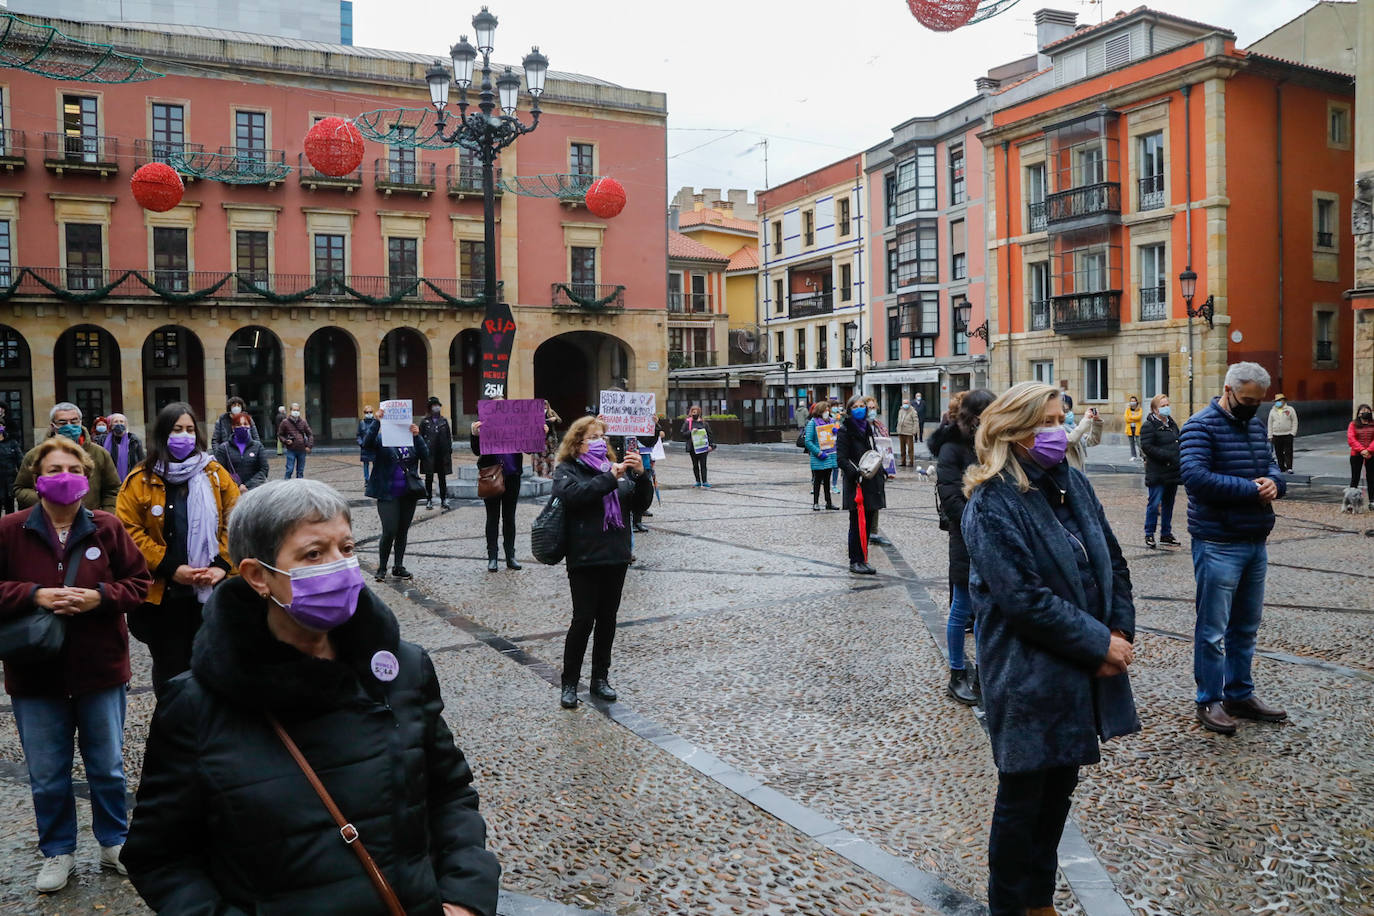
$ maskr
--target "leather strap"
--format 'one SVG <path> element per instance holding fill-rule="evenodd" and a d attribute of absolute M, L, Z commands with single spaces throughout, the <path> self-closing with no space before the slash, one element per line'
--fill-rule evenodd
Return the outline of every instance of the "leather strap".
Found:
<path fill-rule="evenodd" d="M 274 716 L 269 713 L 266 717 L 283 745 L 290 754 L 335 822 L 345 843 L 353 849 L 390 916 L 406 916 L 405 911 L 385 877 L 363 845 L 357 830 L 343 815 L 314 771 L 297 746 Z"/>

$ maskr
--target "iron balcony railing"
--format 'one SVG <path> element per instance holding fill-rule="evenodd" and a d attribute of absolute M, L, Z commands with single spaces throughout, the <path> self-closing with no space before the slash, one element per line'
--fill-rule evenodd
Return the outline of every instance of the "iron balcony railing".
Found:
<path fill-rule="evenodd" d="M 22 130 L 10 129 L 1 129 L 0 134 L 0 162 L 12 169 L 17 164 L 22 164 L 26 159 L 25 134 Z"/>
<path fill-rule="evenodd" d="M 1047 226 L 1087 219 L 1092 217 L 1119 216 L 1121 211 L 1120 182 L 1101 182 L 1050 194 L 1045 200 Z"/>
<path fill-rule="evenodd" d="M 361 164 L 351 172 L 341 176 L 328 175 L 320 172 L 310 164 L 304 153 L 298 153 L 298 170 L 299 184 L 311 190 L 318 188 L 332 188 L 350 191 L 361 187 L 363 181 Z"/>
<path fill-rule="evenodd" d="M 1046 206 L 1046 201 L 1042 201 L 1030 202 L 1027 206 L 1028 230 L 1031 232 L 1036 232 L 1045 231 L 1047 227 Z"/>
<path fill-rule="evenodd" d="M 1315 340 L 1316 350 L 1316 359 L 1319 361 L 1328 362 L 1334 360 L 1333 351 L 1333 341 L 1329 340 Z"/>
<path fill-rule="evenodd" d="M 789 298 L 789 318 L 795 318 L 809 317 L 833 312 L 834 305 L 832 292 L 817 292 L 804 294 L 792 294 Z"/>
<path fill-rule="evenodd" d="M 1048 330 L 1051 326 L 1051 309 L 1049 300 L 1032 300 L 1030 304 L 1031 324 L 1031 330 L 1035 331 Z"/>
<path fill-rule="evenodd" d="M 1139 210 L 1144 211 L 1161 208 L 1165 205 L 1164 178 L 1163 174 L 1142 177 L 1138 179 L 1138 188 Z"/>
<path fill-rule="evenodd" d="M 43 136 L 44 157 L 45 165 L 59 172 L 67 169 L 111 173 L 118 170 L 118 138 L 93 135 L 70 135 L 64 132 L 45 132 Z"/>
<path fill-rule="evenodd" d="M 607 308 L 624 308 L 624 285 L 569 282 L 552 284 L 552 295 L 551 302 L 554 307 L 569 308 L 580 308 L 596 310 Z"/>
<path fill-rule="evenodd" d="M 137 137 L 134 141 L 134 163 L 137 168 L 152 162 L 171 163 L 175 167 L 183 167 L 188 159 L 205 152 L 202 144 L 153 140 Z"/>
<path fill-rule="evenodd" d="M 668 355 L 668 364 L 670 369 L 713 367 L 717 366 L 717 352 L 701 350 L 669 350 Z"/>
<path fill-rule="evenodd" d="M 673 313 L 712 313 L 712 296 L 708 293 L 688 293 L 669 291 L 668 296 L 668 312 Z"/>
<path fill-rule="evenodd" d="M 284 150 L 230 145 L 218 147 L 218 166 L 227 172 L 218 178 L 228 184 L 248 184 L 257 185 L 279 182 L 289 171 Z M 200 167 L 193 153 L 190 157 L 191 164 Z"/>
<path fill-rule="evenodd" d="M 1317 243 L 1318 247 L 1329 248 L 1334 248 L 1334 232 L 1322 232 L 1320 231 L 1316 233 Z"/>
<path fill-rule="evenodd" d="M 1139 291 L 1140 321 L 1151 321 L 1167 319 L 1168 315 L 1166 296 L 1168 289 L 1164 286 L 1157 286 L 1153 287 L 1141 287 Z"/>
<path fill-rule="evenodd" d="M 451 163 L 446 166 L 446 185 L 448 194 L 459 198 L 471 195 L 482 196 L 484 192 L 484 177 L 482 165 Z M 493 194 L 498 197 L 504 193 L 500 183 L 502 179 L 502 169 L 497 166 L 494 170 L 494 179 Z"/>
<path fill-rule="evenodd" d="M 386 158 L 374 159 L 374 181 L 376 188 L 389 194 L 395 192 L 417 193 L 425 197 L 436 189 L 436 168 L 434 162 L 394 162 Z"/>
<path fill-rule="evenodd" d="M 1077 293 L 1053 297 L 1054 315 L 1054 333 L 1069 336 L 1084 336 L 1117 333 L 1120 328 L 1120 314 L 1121 290 L 1107 290 L 1101 291 Z"/>

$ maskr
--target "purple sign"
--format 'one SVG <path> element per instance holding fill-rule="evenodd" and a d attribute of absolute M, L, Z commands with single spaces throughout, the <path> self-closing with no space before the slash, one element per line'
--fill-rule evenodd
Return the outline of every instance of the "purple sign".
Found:
<path fill-rule="evenodd" d="M 523 453 L 543 453 L 546 444 L 544 400 L 540 399 L 514 400 L 487 400 L 478 401 L 478 416 L 482 425 L 479 431 L 482 454 Z"/>

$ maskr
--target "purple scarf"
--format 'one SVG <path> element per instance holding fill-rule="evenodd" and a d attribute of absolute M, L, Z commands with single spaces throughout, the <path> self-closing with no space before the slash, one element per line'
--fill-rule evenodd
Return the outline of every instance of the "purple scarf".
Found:
<path fill-rule="evenodd" d="M 618 482 L 617 487 L 603 497 L 603 532 L 613 527 L 623 529 L 625 524 L 618 494 Z M 612 463 L 606 459 L 597 460 L 588 454 L 584 454 L 578 460 L 592 470 L 602 473 L 609 471 Z"/>
<path fill-rule="evenodd" d="M 130 435 L 126 432 L 123 436 L 119 437 L 117 450 L 114 445 L 115 437 L 113 433 L 107 434 L 105 441 L 105 448 L 115 459 L 118 477 L 121 482 L 127 477 L 129 469 L 128 442 Z"/>

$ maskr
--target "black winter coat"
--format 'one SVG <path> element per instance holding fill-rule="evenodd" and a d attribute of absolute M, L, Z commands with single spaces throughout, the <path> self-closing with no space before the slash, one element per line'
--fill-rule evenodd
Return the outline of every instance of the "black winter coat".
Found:
<path fill-rule="evenodd" d="M 375 420 L 373 425 L 364 436 L 361 448 L 374 454 L 374 463 L 365 492 L 365 496 L 382 501 L 393 500 L 392 489 L 396 464 L 402 460 L 400 448 L 381 446 L 380 422 Z M 418 469 L 426 453 L 427 445 L 422 437 L 414 435 L 412 439 L 413 444 L 406 462 L 407 477 L 418 480 Z"/>
<path fill-rule="evenodd" d="M 359 447 L 360 461 L 375 461 L 377 457 L 377 446 L 370 448 L 364 446 L 369 431 L 374 425 L 379 427 L 380 423 L 375 417 L 369 420 L 365 418 L 359 421 L 357 428 L 356 441 Z"/>
<path fill-rule="evenodd" d="M 694 454 L 695 452 L 692 440 L 692 430 L 696 428 L 702 428 L 706 430 L 708 443 L 713 450 L 715 446 L 714 435 L 710 423 L 703 417 L 689 417 L 684 420 L 678 432 L 685 442 L 685 448 L 688 455 Z"/>
<path fill-rule="evenodd" d="M 213 448 L 224 442 L 231 442 L 235 417 L 227 411 L 219 415 L 212 433 L 211 446 Z M 254 418 L 249 415 L 252 440 L 261 440 L 260 434 Z"/>
<path fill-rule="evenodd" d="M 858 472 L 858 461 L 867 450 L 875 450 L 873 422 L 869 422 L 867 433 L 861 432 L 851 417 L 846 417 L 839 426 L 836 443 L 837 464 L 843 478 L 843 509 L 854 509 L 854 494 L 862 475 Z M 885 489 L 886 475 L 881 470 L 871 478 L 862 481 L 865 511 L 885 508 Z"/>
<path fill-rule="evenodd" d="M 422 464 L 422 472 L 428 474 L 452 475 L 453 436 L 448 419 L 440 416 L 429 415 L 419 422 L 420 436 L 425 439 L 428 449 L 428 457 Z"/>
<path fill-rule="evenodd" d="M 565 461 L 556 466 L 553 476 L 552 497 L 560 499 L 564 504 L 566 535 L 566 565 L 569 570 L 592 566 L 629 564 L 631 555 L 631 515 L 639 516 L 651 507 L 654 490 L 649 474 L 627 475 L 618 481 L 610 471 L 596 472 L 580 461 Z M 618 490 L 624 525 L 603 530 L 605 519 L 603 498 L 613 490 Z"/>
<path fill-rule="evenodd" d="M 957 425 L 943 425 L 927 439 L 929 444 L 936 448 L 937 460 L 936 485 L 938 499 L 947 521 L 949 538 L 949 579 L 951 584 L 967 587 L 969 581 L 970 559 L 961 528 L 963 512 L 967 501 L 963 494 L 963 475 L 968 467 L 978 463 L 974 446 L 964 435 Z"/>
<path fill-rule="evenodd" d="M 503 456 L 499 453 L 484 454 L 481 450 L 480 439 L 480 434 L 470 433 L 469 440 L 470 450 L 478 457 L 477 468 L 484 468 L 500 463 Z M 523 455 L 519 453 L 510 453 L 516 460 L 517 471 L 513 474 L 506 474 L 507 477 L 522 477 L 524 468 L 523 461 Z"/>
<path fill-rule="evenodd" d="M 1134 640 L 1135 613 L 1128 568 L 1090 483 L 1081 472 L 1061 464 L 1069 511 L 1084 540 L 1075 544 L 1040 488 L 1021 493 L 1009 472 L 980 485 L 971 495 L 962 517 L 962 531 L 971 556 L 970 593 L 978 622 L 977 649 L 987 725 L 997 768 L 1006 774 L 1093 763 L 1100 759 L 1099 741 L 1140 730 L 1127 674 L 1097 679 L 1094 674 L 1106 657 L 1112 629 Z M 1102 598 L 1090 609 L 1077 556 L 1084 551 Z"/>
<path fill-rule="evenodd" d="M 1172 417 L 1160 417 L 1152 412 L 1147 414 L 1141 425 L 1139 437 L 1139 444 L 1145 460 L 1145 481 L 1147 486 L 1176 485 L 1181 483 L 1180 467 L 1179 428 Z"/>
<path fill-rule="evenodd" d="M 12 438 L 7 435 L 5 439 L 0 440 L 0 478 L 12 484 L 25 455 L 21 442 L 16 438 Z"/>
<path fill-rule="evenodd" d="M 500 867 L 485 845 L 485 832 L 470 769 L 442 717 L 443 702 L 433 665 L 423 648 L 401 641 L 395 616 L 369 590 L 362 591 L 354 617 L 331 633 L 337 660 L 308 657 L 269 633 L 263 601 L 242 579 L 233 578 L 218 587 L 205 607 L 205 622 L 195 642 L 191 671 L 174 679 L 158 702 L 148 740 L 142 781 L 122 859 L 139 893 L 156 912 L 224 916 L 374 916 L 384 910 L 368 877 L 309 784 L 268 724 L 266 712 L 273 711 L 360 836 L 409 915 L 438 916 L 445 901 L 462 905 L 486 916 L 496 914 Z M 391 651 L 399 662 L 399 675 L 387 683 L 372 674 L 371 661 L 378 650 Z"/>
<path fill-rule="evenodd" d="M 242 453 L 232 441 L 224 442 L 215 447 L 213 455 L 216 461 L 226 469 L 250 490 L 264 484 L 267 480 L 270 469 L 270 463 L 267 451 L 260 441 L 252 440 Z"/>

